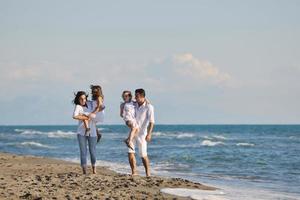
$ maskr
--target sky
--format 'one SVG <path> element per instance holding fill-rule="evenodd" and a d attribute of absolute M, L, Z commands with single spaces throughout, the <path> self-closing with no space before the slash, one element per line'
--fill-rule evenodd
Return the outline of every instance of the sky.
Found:
<path fill-rule="evenodd" d="M 147 97 L 155 107 L 156 124 L 300 124 L 300 1 L 292 0 L 287 1 L 281 0 L 231 0 L 223 1 L 213 0 L 181 1 L 174 0 L 158 1 L 62 1 L 54 0 L 50 1 L 30 0 L 23 1 L 7 0 L 0 0 L 0 125 L 46 125 L 77 124 L 72 118 L 74 92 L 81 90 L 89 92 L 89 84 L 101 84 L 105 96 L 106 114 L 105 124 L 123 124 L 122 119 L 118 116 L 122 90 L 145 89 Z"/>

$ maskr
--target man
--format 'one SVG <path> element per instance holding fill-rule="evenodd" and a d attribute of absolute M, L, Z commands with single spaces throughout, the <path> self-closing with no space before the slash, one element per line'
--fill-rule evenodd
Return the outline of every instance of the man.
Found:
<path fill-rule="evenodd" d="M 146 101 L 145 94 L 145 90 L 143 89 L 136 89 L 135 91 L 135 95 L 136 103 L 137 103 L 135 112 L 136 116 L 136 120 L 139 127 L 139 130 L 133 142 L 134 144 L 133 149 L 129 148 L 128 149 L 128 157 L 130 165 L 132 171 L 132 175 L 137 175 L 136 165 L 135 150 L 135 145 L 138 144 L 139 154 L 142 160 L 143 164 L 145 168 L 146 176 L 149 177 L 150 175 L 150 162 L 147 153 L 147 142 L 151 142 L 151 136 L 154 125 L 154 109 L 152 105 Z"/>

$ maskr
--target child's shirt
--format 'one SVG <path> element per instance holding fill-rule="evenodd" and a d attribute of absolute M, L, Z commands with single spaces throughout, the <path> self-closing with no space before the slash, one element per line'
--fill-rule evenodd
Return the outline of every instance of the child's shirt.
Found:
<path fill-rule="evenodd" d="M 136 103 L 132 101 L 130 102 L 128 102 L 124 104 L 123 112 L 122 114 L 124 121 L 135 121 L 135 108 L 136 104 L 135 106 Z"/>

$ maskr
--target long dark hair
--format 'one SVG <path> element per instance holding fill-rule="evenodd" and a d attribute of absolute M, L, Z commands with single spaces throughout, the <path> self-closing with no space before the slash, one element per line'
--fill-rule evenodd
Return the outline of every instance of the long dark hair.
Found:
<path fill-rule="evenodd" d="M 73 103 L 76 105 L 80 105 L 80 101 L 79 100 L 80 96 L 85 95 L 87 99 L 88 95 L 85 93 L 87 92 L 81 91 L 76 92 L 78 93 L 74 93 L 75 99 L 74 97 Z M 85 106 L 87 106 L 86 104 Z"/>

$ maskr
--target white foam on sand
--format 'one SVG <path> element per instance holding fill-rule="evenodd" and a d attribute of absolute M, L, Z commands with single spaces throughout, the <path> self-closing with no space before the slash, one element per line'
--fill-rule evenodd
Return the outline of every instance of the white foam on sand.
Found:
<path fill-rule="evenodd" d="M 229 200 L 225 197 L 225 193 L 223 191 L 219 190 L 212 190 L 214 191 L 208 190 L 191 189 L 183 188 L 165 188 L 161 189 L 161 192 L 177 196 L 190 198 L 196 200 Z"/>

